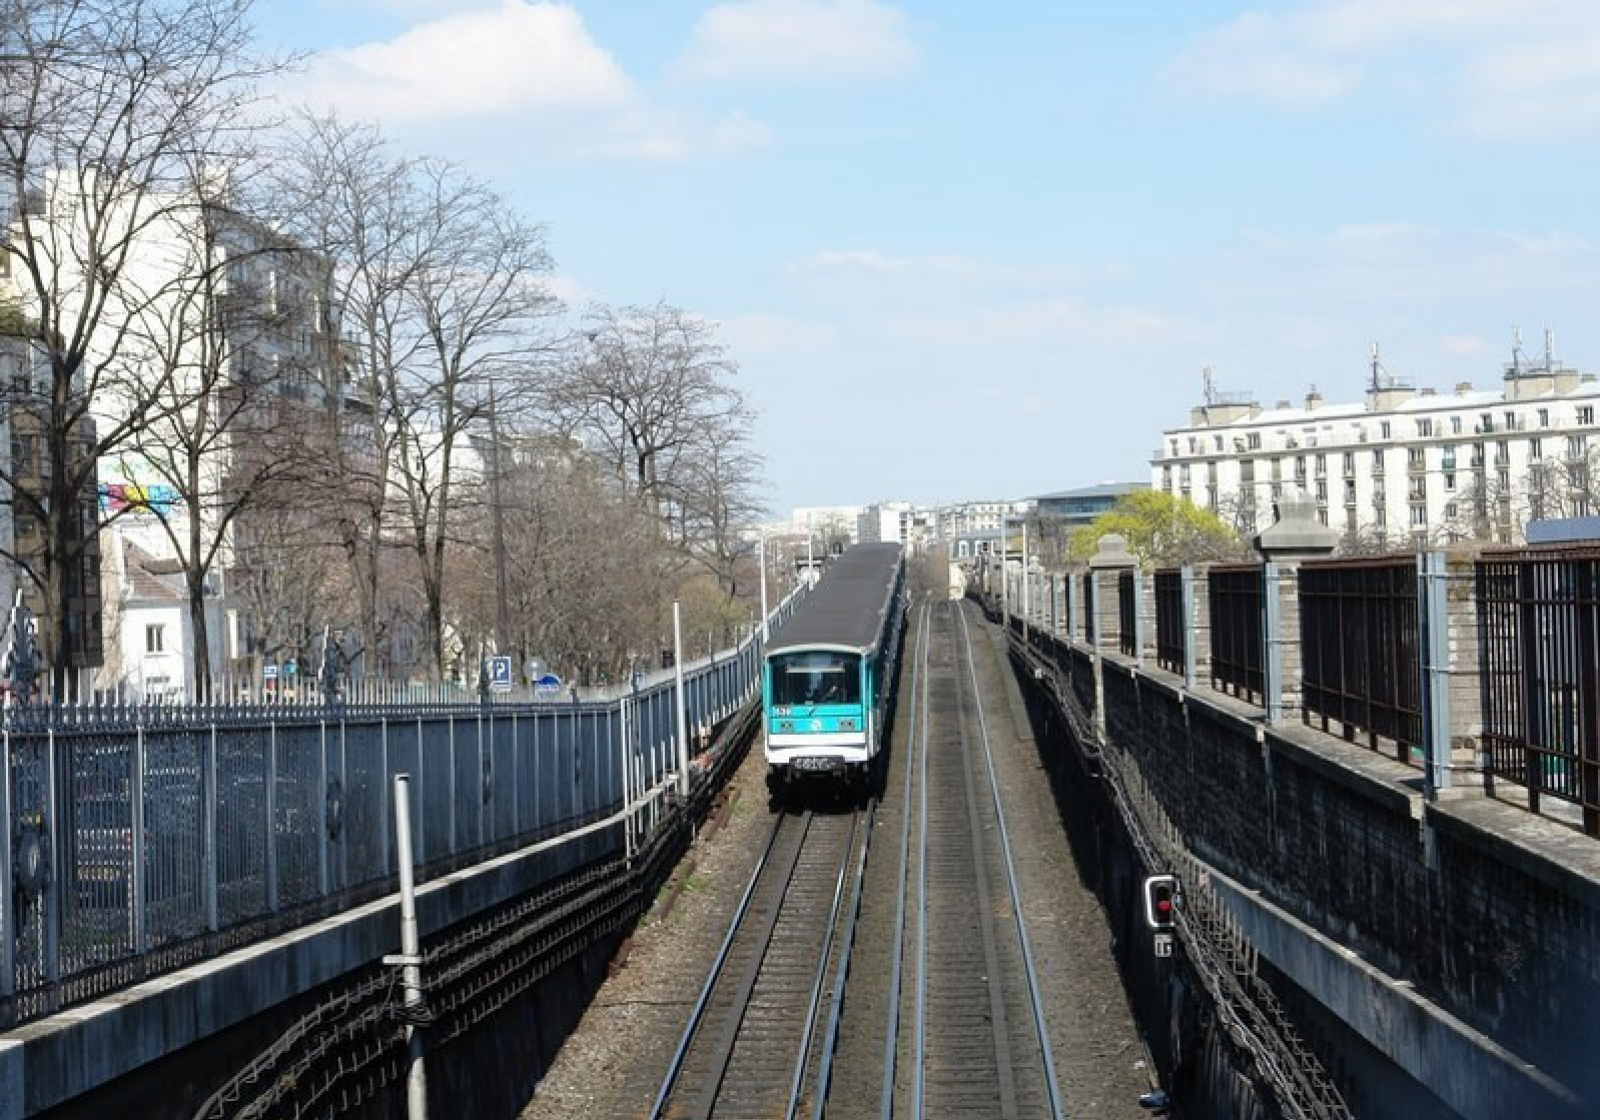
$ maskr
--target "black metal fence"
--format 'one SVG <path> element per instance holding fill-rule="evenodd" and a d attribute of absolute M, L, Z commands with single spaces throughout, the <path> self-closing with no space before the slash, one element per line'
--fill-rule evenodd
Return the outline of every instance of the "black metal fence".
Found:
<path fill-rule="evenodd" d="M 1188 634 L 1184 622 L 1182 570 L 1158 570 L 1154 575 L 1154 588 L 1156 631 L 1156 659 L 1159 666 L 1173 673 L 1182 674 L 1186 671 Z"/>
<path fill-rule="evenodd" d="M 1208 573 L 1208 602 L 1210 614 L 1210 656 L 1211 680 L 1214 688 L 1255 704 L 1264 704 L 1264 568 L 1259 564 L 1213 566 Z"/>
<path fill-rule="evenodd" d="M 1421 746 L 1423 728 L 1416 558 L 1385 558 L 1307 563 L 1298 572 L 1303 715 L 1306 722 L 1340 734 L 1350 742 L 1362 737 L 1375 750 L 1387 741 L 1400 761 L 1412 762 L 1412 750 Z"/>
<path fill-rule="evenodd" d="M 1119 623 L 1119 651 L 1126 656 L 1135 657 L 1139 656 L 1138 641 L 1138 593 L 1136 583 L 1138 572 L 1132 568 L 1118 571 L 1117 580 Z"/>
<path fill-rule="evenodd" d="M 1485 782 L 1492 795 L 1497 777 L 1524 786 L 1530 810 L 1537 812 L 1543 795 L 1580 806 L 1586 834 L 1600 835 L 1600 625 L 1600 546 L 1531 549 L 1516 553 L 1486 555 L 1476 564 Z"/>

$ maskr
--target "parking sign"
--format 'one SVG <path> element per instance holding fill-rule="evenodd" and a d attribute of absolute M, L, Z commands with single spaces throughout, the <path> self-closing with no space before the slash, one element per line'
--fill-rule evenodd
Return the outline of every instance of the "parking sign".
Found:
<path fill-rule="evenodd" d="M 503 692 L 512 690 L 512 661 L 510 657 L 502 655 L 488 658 L 489 682 L 490 690 Z"/>

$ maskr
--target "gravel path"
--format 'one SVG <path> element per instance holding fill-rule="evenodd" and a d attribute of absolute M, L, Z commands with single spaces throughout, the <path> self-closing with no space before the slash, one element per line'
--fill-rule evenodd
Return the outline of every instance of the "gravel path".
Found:
<path fill-rule="evenodd" d="M 646 1116 L 730 918 L 767 835 L 769 817 L 760 749 L 754 748 L 733 779 L 726 817 L 696 840 L 678 877 L 652 908 L 522 1114 L 522 1120 L 587 1120 Z M 972 612 L 974 651 L 1019 884 L 1026 901 L 1029 936 L 1041 976 L 1058 1077 L 1068 1115 L 1079 1118 L 1139 1116 L 1135 1098 L 1150 1087 L 1145 1056 L 1110 953 L 1110 929 L 1095 897 L 1081 884 L 1047 778 L 1028 727 L 1017 685 L 1006 668 L 1000 634 Z M 872 892 L 887 892 L 898 869 L 899 816 L 881 811 L 868 872 Z M 838 1085 L 830 1117 L 877 1116 L 876 1092 Z M 902 707 L 884 810 L 895 809 L 905 754 L 900 743 L 910 724 Z M 863 945 L 853 975 L 877 975 L 885 963 Z M 841 1049 L 874 1043 L 841 1036 Z M 902 698 L 910 695 L 909 673 L 901 681 Z M 870 1010 L 864 1019 L 882 1021 Z"/>

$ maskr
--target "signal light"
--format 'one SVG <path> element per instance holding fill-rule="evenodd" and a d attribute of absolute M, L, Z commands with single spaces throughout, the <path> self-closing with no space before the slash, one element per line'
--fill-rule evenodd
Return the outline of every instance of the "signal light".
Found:
<path fill-rule="evenodd" d="M 1176 876 L 1168 874 L 1148 876 L 1144 881 L 1144 906 L 1146 922 L 1151 929 L 1157 932 L 1170 932 L 1174 929 L 1178 896 L 1178 882 Z"/>

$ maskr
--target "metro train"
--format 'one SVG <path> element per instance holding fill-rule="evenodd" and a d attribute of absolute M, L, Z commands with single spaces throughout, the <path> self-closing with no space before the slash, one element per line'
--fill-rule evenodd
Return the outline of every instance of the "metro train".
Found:
<path fill-rule="evenodd" d="M 899 543 L 864 543 L 853 546 L 832 561 L 817 585 L 768 640 L 762 674 L 764 746 L 769 791 L 779 800 L 799 781 L 839 786 L 861 795 L 871 790 L 880 777 L 906 616 L 905 563 Z"/>

